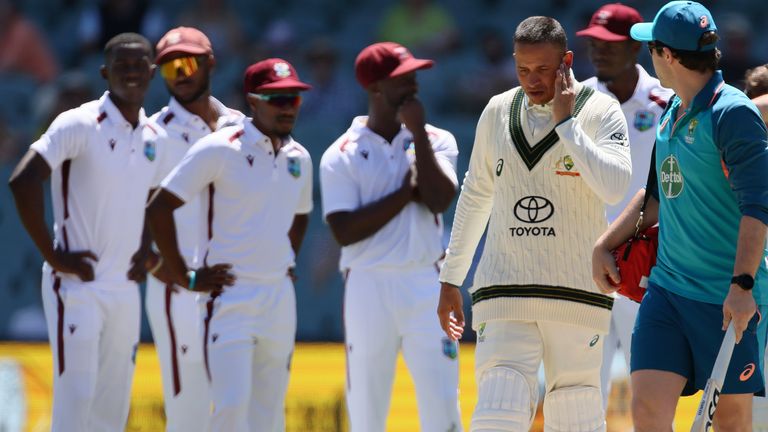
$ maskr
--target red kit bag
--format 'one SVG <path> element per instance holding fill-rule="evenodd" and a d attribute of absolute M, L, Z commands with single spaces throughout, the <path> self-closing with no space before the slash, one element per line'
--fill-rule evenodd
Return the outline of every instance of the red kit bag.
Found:
<path fill-rule="evenodd" d="M 658 225 L 655 225 L 636 234 L 613 251 L 621 279 L 619 286 L 618 293 L 630 299 L 639 303 L 642 299 L 645 293 L 650 272 L 656 261 L 658 242 Z"/>

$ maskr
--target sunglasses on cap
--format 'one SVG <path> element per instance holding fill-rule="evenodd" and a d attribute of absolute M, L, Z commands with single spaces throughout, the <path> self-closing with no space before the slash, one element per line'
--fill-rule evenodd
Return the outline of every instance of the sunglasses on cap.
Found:
<path fill-rule="evenodd" d="M 302 99 L 300 93 L 286 93 L 268 94 L 248 93 L 249 96 L 252 96 L 260 100 L 265 101 L 269 104 L 276 107 L 298 107 L 301 103 Z"/>
<path fill-rule="evenodd" d="M 172 81 L 181 76 L 188 77 L 194 74 L 199 68 L 202 56 L 188 56 L 186 57 L 182 57 L 167 61 L 160 66 L 160 74 L 164 79 Z"/>

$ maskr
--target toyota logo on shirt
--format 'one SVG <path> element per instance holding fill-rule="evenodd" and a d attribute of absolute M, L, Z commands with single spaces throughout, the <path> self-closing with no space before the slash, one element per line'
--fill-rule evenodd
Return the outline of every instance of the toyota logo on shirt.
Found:
<path fill-rule="evenodd" d="M 517 219 L 522 222 L 531 224 L 536 223 L 541 223 L 551 218 L 554 213 L 554 207 L 551 201 L 541 196 L 528 196 L 518 200 L 514 207 L 514 214 Z"/>

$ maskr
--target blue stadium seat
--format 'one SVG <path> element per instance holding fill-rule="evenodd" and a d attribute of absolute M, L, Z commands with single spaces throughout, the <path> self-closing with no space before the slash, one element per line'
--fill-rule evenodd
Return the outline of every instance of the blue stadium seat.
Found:
<path fill-rule="evenodd" d="M 4 299 L 0 304 L 0 339 L 8 338 L 6 334 L 8 321 L 12 317 L 13 312 L 21 308 L 41 304 L 40 291 L 41 266 L 42 262 L 39 253 L 23 227 L 17 215 L 10 191 L 6 186 L 0 189 L 0 238 L 2 242 L 0 249 L 0 262 L 3 266 L 0 270 L 0 295 Z M 1 164 L 0 169 L 0 178 L 6 179 L 10 177 L 14 164 Z"/>
<path fill-rule="evenodd" d="M 30 136 L 36 126 L 32 118 L 33 112 L 34 96 L 38 89 L 38 84 L 32 78 L 22 75 L 17 74 L 1 73 L 0 79 L 0 115 L 10 127 L 23 133 L 26 137 Z"/>

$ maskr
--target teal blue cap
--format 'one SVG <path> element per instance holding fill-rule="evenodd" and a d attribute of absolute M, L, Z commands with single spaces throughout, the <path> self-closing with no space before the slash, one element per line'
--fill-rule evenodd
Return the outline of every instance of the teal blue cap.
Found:
<path fill-rule="evenodd" d="M 716 32 L 717 28 L 711 14 L 708 9 L 699 3 L 691 1 L 671 1 L 660 9 L 652 22 L 634 24 L 630 31 L 630 35 L 633 39 L 644 42 L 657 41 L 673 49 L 687 51 L 709 51 L 715 48 L 715 44 L 699 47 L 699 40 L 704 33 L 712 31 Z"/>

